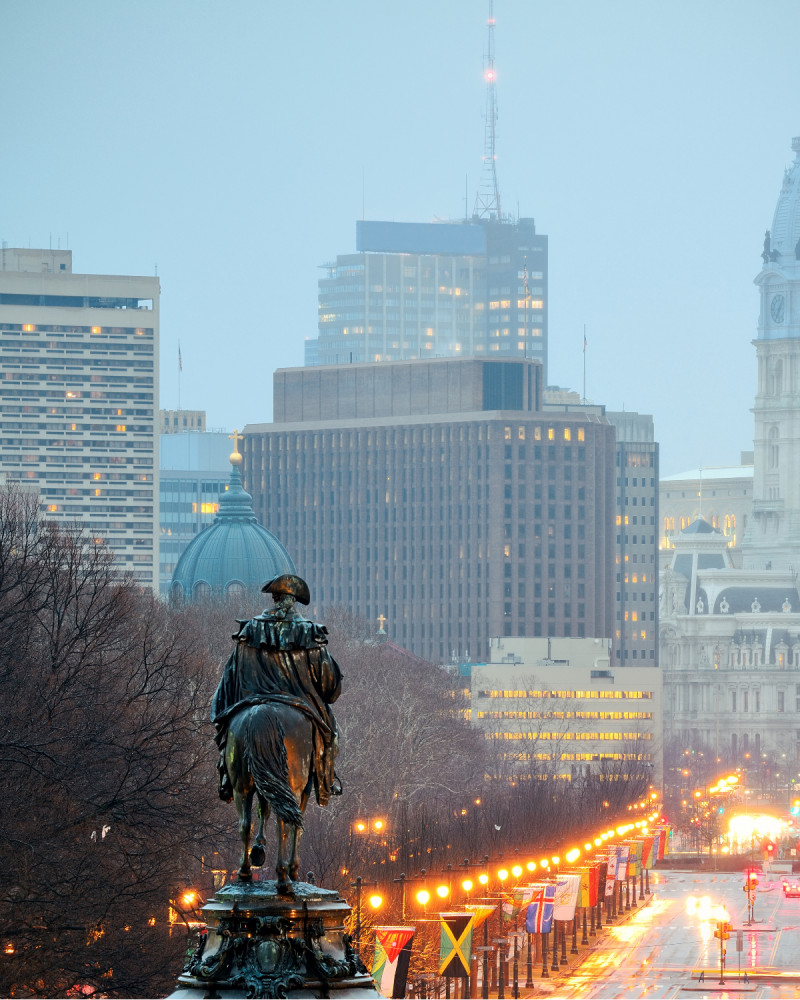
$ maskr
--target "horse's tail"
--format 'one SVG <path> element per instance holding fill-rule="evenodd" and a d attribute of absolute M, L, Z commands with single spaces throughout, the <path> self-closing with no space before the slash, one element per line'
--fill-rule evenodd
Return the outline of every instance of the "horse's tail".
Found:
<path fill-rule="evenodd" d="M 248 714 L 245 727 L 245 752 L 246 762 L 254 781 L 258 793 L 268 801 L 278 818 L 298 828 L 304 827 L 302 815 L 288 780 L 288 764 L 283 727 L 278 716 L 265 705 L 254 707 Z"/>

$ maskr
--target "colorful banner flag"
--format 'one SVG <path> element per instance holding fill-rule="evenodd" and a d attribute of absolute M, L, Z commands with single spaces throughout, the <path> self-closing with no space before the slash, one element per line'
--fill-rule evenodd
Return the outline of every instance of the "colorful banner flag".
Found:
<path fill-rule="evenodd" d="M 597 905 L 599 886 L 599 882 L 600 866 L 599 862 L 593 862 L 589 864 L 589 874 L 590 892 L 589 905 L 593 907 Z"/>
<path fill-rule="evenodd" d="M 548 884 L 535 886 L 532 900 L 528 906 L 526 916 L 526 932 L 531 933 L 549 933 L 552 927 L 556 886 L 553 882 Z"/>
<path fill-rule="evenodd" d="M 568 921 L 574 918 L 575 911 L 581 882 L 580 875 L 576 873 L 559 875 L 556 885 L 556 893 L 554 899 L 554 919 Z"/>
<path fill-rule="evenodd" d="M 587 867 L 582 867 L 576 870 L 581 880 L 577 903 L 578 906 L 583 908 L 591 906 L 591 890 L 590 869 Z"/>
<path fill-rule="evenodd" d="M 637 877 L 641 874 L 642 868 L 642 863 L 643 841 L 639 837 L 626 841 L 629 848 L 628 863 L 628 869 L 627 871 L 628 877 Z"/>
<path fill-rule="evenodd" d="M 440 914 L 441 925 L 439 975 L 448 978 L 464 978 L 469 977 L 472 948 L 473 916 L 470 912 L 446 912 Z"/>
<path fill-rule="evenodd" d="M 629 845 L 627 843 L 616 845 L 617 851 L 617 862 L 615 875 L 616 881 L 625 881 L 627 877 L 627 872 L 629 852 Z"/>
<path fill-rule="evenodd" d="M 533 886 L 523 886 L 515 887 L 510 895 L 504 895 L 502 905 L 502 921 L 507 922 L 514 921 L 520 912 L 531 900 L 533 893 Z"/>
<path fill-rule="evenodd" d="M 405 997 L 412 942 L 415 928 L 400 926 L 375 927 L 376 937 L 372 975 L 382 996 L 388 998 L 400 998 Z"/>
<path fill-rule="evenodd" d="M 654 857 L 653 856 L 653 846 L 656 838 L 652 835 L 643 837 L 642 867 L 645 869 L 651 869 L 653 866 Z"/>
<path fill-rule="evenodd" d="M 596 856 L 596 863 L 598 866 L 598 882 L 597 897 L 598 901 L 604 898 L 606 894 L 606 885 L 608 874 L 608 863 L 607 856 Z"/>
<path fill-rule="evenodd" d="M 605 898 L 613 897 L 615 886 L 615 879 L 617 863 L 617 850 L 615 845 L 609 845 L 607 853 L 604 858 L 606 865 L 606 871 L 603 894 Z M 598 858 L 603 857 L 598 854 Z"/>
<path fill-rule="evenodd" d="M 482 904 L 466 904 L 464 908 L 468 911 L 473 914 L 473 930 L 479 928 L 494 912 L 497 906 Z"/>

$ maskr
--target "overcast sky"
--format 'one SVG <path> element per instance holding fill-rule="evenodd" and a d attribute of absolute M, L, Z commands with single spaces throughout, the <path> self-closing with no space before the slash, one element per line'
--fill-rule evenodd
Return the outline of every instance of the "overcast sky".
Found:
<path fill-rule="evenodd" d="M 209 427 L 227 429 L 272 419 L 272 371 L 303 363 L 303 340 L 316 335 L 318 265 L 355 249 L 355 223 L 365 209 L 366 218 L 414 221 L 464 217 L 466 187 L 471 212 L 483 153 L 484 82 L 481 75 L 489 0 L 427 0 L 291 3 L 185 0 L 0 0 L 0 52 L 3 68 L 0 238 L 10 246 L 70 247 L 77 272 L 159 274 L 161 281 L 161 406 L 206 409 Z M 734 464 L 751 445 L 758 297 L 753 281 L 800 119 L 798 87 L 799 0 L 495 0 L 499 181 L 504 210 L 531 217 L 550 240 L 550 383 L 582 390 L 584 328 L 587 336 L 586 395 L 606 407 L 653 413 L 663 476 L 692 467 Z M 179 390 L 178 343 L 184 360 Z"/>

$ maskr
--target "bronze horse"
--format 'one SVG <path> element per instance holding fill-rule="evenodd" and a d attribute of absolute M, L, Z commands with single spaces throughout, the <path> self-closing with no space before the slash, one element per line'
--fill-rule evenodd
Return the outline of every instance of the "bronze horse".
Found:
<path fill-rule="evenodd" d="M 279 892 L 286 893 L 299 874 L 298 843 L 303 829 L 303 816 L 313 784 L 312 762 L 314 751 L 312 722 L 305 713 L 282 703 L 265 703 L 246 708 L 237 713 L 230 722 L 225 748 L 225 764 L 232 785 L 234 801 L 239 819 L 239 832 L 242 842 L 242 854 L 238 876 L 243 882 L 252 879 L 251 865 L 261 867 L 265 860 L 264 825 L 273 810 L 277 821 L 278 841 L 277 875 Z M 250 850 L 253 797 L 258 801 L 259 821 L 255 840 Z"/>
<path fill-rule="evenodd" d="M 342 791 L 333 770 L 337 749 L 337 728 L 330 706 L 341 691 L 341 672 L 327 649 L 327 629 L 300 616 L 294 602 L 309 603 L 308 585 L 296 575 L 285 575 L 267 583 L 263 590 L 272 594 L 276 605 L 249 621 L 240 620 L 234 648 L 225 666 L 212 703 L 211 716 L 217 730 L 216 740 L 220 749 L 220 797 L 236 804 L 243 850 L 238 877 L 242 882 L 252 879 L 251 865 L 259 868 L 265 861 L 264 824 L 273 810 L 278 824 L 278 892 L 288 893 L 299 872 L 298 842 L 303 826 L 303 815 L 313 786 L 319 805 L 326 805 L 330 795 Z M 250 850 L 253 797 L 258 800 L 259 822 L 255 842 Z"/>

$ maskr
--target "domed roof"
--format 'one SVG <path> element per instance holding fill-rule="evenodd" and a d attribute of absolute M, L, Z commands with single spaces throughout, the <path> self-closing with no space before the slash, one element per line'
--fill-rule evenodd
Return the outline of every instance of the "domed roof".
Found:
<path fill-rule="evenodd" d="M 277 576 L 297 572 L 290 556 L 279 540 L 258 522 L 254 513 L 251 495 L 243 489 L 239 467 L 243 458 L 235 451 L 230 457 L 232 469 L 228 487 L 219 497 L 219 511 L 213 523 L 205 528 L 184 550 L 175 568 L 170 589 L 171 598 L 192 601 L 243 593 L 259 589 L 264 583 Z"/>
<path fill-rule="evenodd" d="M 792 139 L 792 149 L 795 154 L 795 159 L 790 168 L 786 169 L 781 191 L 776 208 L 771 231 L 771 249 L 795 259 L 795 253 L 800 237 L 800 136 Z"/>

